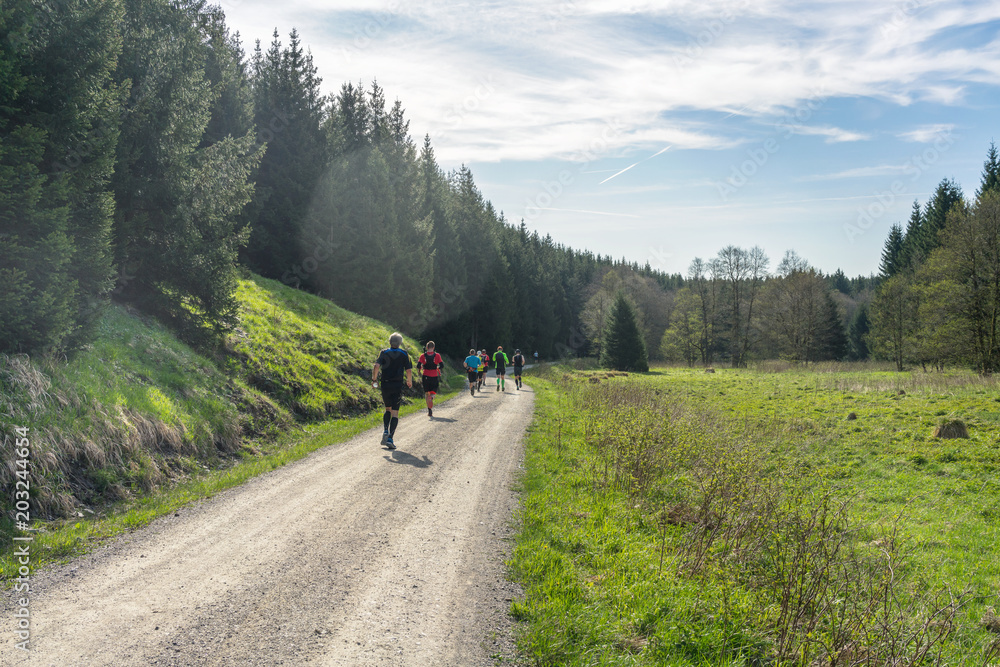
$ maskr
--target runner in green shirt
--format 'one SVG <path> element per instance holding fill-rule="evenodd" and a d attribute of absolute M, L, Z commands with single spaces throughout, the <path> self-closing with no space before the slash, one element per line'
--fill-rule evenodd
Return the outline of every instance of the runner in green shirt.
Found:
<path fill-rule="evenodd" d="M 497 391 L 505 390 L 505 370 L 506 366 L 509 362 L 507 357 L 503 350 L 502 346 L 498 346 L 497 351 L 493 356 L 494 366 L 496 370 L 497 382 Z"/>

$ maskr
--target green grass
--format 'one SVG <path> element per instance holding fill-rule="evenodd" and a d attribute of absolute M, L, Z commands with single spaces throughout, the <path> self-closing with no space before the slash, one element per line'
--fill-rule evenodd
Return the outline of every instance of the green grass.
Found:
<path fill-rule="evenodd" d="M 842 544 L 843 550 L 828 562 L 886 576 L 885 557 L 894 558 L 892 604 L 879 611 L 897 631 L 915 627 L 952 595 L 964 595 L 943 642 L 944 662 L 923 661 L 919 664 L 982 665 L 997 635 L 982 627 L 1000 593 L 1000 516 L 998 384 L 966 373 L 830 372 L 661 369 L 625 378 L 555 368 L 528 380 L 537 393 L 537 414 L 529 432 L 520 533 L 511 566 L 527 593 L 512 608 L 522 622 L 521 647 L 538 665 L 807 665 L 790 654 L 800 649 L 817 656 L 817 641 L 837 642 L 829 613 L 820 613 L 809 636 L 782 617 L 781 591 L 788 582 L 812 581 L 843 588 L 852 603 L 870 594 L 858 580 L 794 564 L 822 561 L 825 544 Z M 854 650 L 889 651 L 875 627 L 876 610 L 857 621 L 866 630 Z M 961 418 L 972 432 L 969 440 L 932 439 L 933 427 L 947 418 Z M 830 527 L 822 539 L 802 526 L 821 513 Z M 795 555 L 800 546 L 814 561 Z M 828 591 L 830 604 L 844 604 Z M 781 640 L 783 627 L 793 638 Z"/>
<path fill-rule="evenodd" d="M 31 445 L 31 516 L 35 527 L 46 531 L 43 550 L 56 558 L 78 552 L 80 543 L 141 523 L 215 487 L 244 480 L 246 470 L 269 469 L 286 451 L 296 451 L 301 426 L 331 420 L 361 430 L 381 404 L 377 390 L 370 386 L 370 370 L 378 351 L 386 346 L 391 329 L 388 325 L 350 313 L 325 300 L 257 276 L 239 284 L 240 324 L 217 349 L 200 352 L 183 343 L 166 327 L 125 307 L 111 306 L 100 321 L 96 341 L 68 358 L 34 358 L 0 355 L 0 428 L 4 441 L 0 488 L 14 489 L 13 428 L 29 427 Z M 13 532 L 13 491 L 0 499 L 0 556 L 9 551 Z M 448 371 L 441 390 L 461 387 L 462 375 Z M 115 518 L 92 522 L 91 517 L 121 506 L 112 513 Z M 404 348 L 419 351 L 417 342 L 406 338 Z M 424 403 L 414 391 L 408 400 Z"/>

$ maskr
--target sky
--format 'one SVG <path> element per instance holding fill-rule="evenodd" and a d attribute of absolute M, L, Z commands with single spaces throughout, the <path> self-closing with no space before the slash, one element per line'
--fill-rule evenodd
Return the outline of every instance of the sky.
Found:
<path fill-rule="evenodd" d="M 417 145 L 429 134 L 442 169 L 469 166 L 483 195 L 511 222 L 525 225 L 566 245 L 645 264 L 670 273 L 685 273 L 693 258 L 710 259 L 727 245 L 764 248 L 774 268 L 788 249 L 828 274 L 839 268 L 852 276 L 877 272 L 882 246 L 892 224 L 906 224 L 915 199 L 922 207 L 942 179 L 955 179 L 968 198 L 975 195 L 989 143 L 1000 136 L 1000 2 L 840 0 L 817 2 L 770 0 L 598 0 L 425 2 L 334 0 L 220 0 L 232 30 L 239 31 L 248 53 L 258 38 L 267 47 L 276 28 L 284 45 L 293 26 L 311 51 L 327 93 L 336 93 L 344 82 L 379 83 L 389 101 L 400 99 Z"/>

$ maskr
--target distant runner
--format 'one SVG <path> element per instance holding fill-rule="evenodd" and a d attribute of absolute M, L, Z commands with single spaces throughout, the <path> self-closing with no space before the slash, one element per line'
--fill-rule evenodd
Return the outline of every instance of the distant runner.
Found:
<path fill-rule="evenodd" d="M 505 390 L 505 372 L 506 366 L 509 362 L 507 357 L 503 350 L 502 346 L 498 346 L 497 351 L 493 356 L 493 360 L 497 378 L 497 392 Z"/>
<path fill-rule="evenodd" d="M 489 362 L 489 355 L 484 349 L 479 351 L 480 363 L 478 367 L 478 389 L 482 391 L 482 386 L 485 381 Z"/>
<path fill-rule="evenodd" d="M 433 418 L 433 401 L 439 387 L 441 372 L 443 365 L 443 361 L 441 355 L 435 352 L 435 342 L 429 341 L 425 347 L 425 352 L 418 358 L 417 367 L 422 373 L 422 385 L 424 390 L 428 413 L 429 418 Z"/>
<path fill-rule="evenodd" d="M 536 364 L 538 361 L 539 356 L 537 351 L 535 351 L 533 357 L 534 355 L 534 360 Z"/>
<path fill-rule="evenodd" d="M 400 347 L 404 338 L 399 332 L 391 334 L 389 341 L 390 347 L 382 351 L 375 363 L 372 371 L 373 387 L 378 387 L 378 380 L 380 369 L 382 375 L 381 392 L 386 411 L 383 416 L 384 430 L 381 443 L 389 449 L 396 449 L 392 439 L 398 423 L 398 414 L 402 399 L 402 391 L 404 372 L 408 389 L 412 387 L 412 364 L 408 353 Z"/>
<path fill-rule="evenodd" d="M 521 377 L 525 359 L 524 356 L 519 349 L 516 349 L 512 361 L 514 368 L 515 383 L 518 391 L 522 385 L 522 381 Z"/>
<path fill-rule="evenodd" d="M 470 386 L 470 394 L 474 396 L 476 390 L 479 373 L 478 368 L 482 362 L 475 349 L 470 349 L 469 354 L 465 359 L 463 364 L 467 372 Z"/>

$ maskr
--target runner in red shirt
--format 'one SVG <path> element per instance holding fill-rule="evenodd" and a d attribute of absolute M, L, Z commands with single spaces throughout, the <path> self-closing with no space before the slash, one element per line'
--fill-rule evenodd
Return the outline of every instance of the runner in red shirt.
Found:
<path fill-rule="evenodd" d="M 435 342 L 429 341 L 425 347 L 425 352 L 418 358 L 417 367 L 422 373 L 422 381 L 429 417 L 433 419 L 433 401 L 438 389 L 443 365 L 443 361 L 441 355 L 435 352 Z"/>

